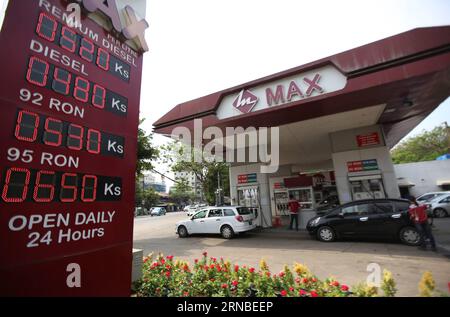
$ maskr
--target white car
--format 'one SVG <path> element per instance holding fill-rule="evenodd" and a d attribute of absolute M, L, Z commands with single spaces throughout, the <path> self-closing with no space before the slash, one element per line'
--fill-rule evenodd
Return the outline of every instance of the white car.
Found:
<path fill-rule="evenodd" d="M 184 238 L 192 234 L 221 234 L 224 239 L 231 239 L 235 234 L 247 232 L 256 228 L 255 218 L 251 210 L 246 207 L 234 206 L 227 206 L 225 207 L 209 207 L 202 209 L 197 212 L 188 220 L 179 221 L 176 225 L 176 232 L 180 238 Z"/>
<path fill-rule="evenodd" d="M 425 203 L 430 202 L 441 196 L 448 195 L 450 194 L 450 191 L 442 191 L 440 192 L 430 192 L 417 197 L 417 201 L 420 203 Z"/>

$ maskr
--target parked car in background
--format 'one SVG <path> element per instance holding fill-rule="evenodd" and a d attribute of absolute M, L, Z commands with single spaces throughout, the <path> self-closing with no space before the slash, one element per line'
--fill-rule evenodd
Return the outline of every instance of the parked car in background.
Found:
<path fill-rule="evenodd" d="M 366 200 L 356 201 L 339 206 L 333 209 L 322 216 L 318 216 L 310 220 L 307 225 L 307 230 L 311 235 L 324 242 L 330 242 L 342 238 L 365 239 L 396 239 L 407 245 L 419 245 L 420 241 L 420 236 L 409 216 L 408 212 L 410 204 L 408 200 L 398 199 L 372 199 Z"/>
<path fill-rule="evenodd" d="M 230 239 L 237 234 L 246 232 L 256 228 L 254 213 L 248 207 L 234 206 L 228 206 L 226 207 L 208 207 L 201 209 L 197 212 L 188 220 L 179 221 L 176 225 L 176 232 L 180 238 L 185 238 L 192 234 L 219 234 L 226 239 Z"/>
<path fill-rule="evenodd" d="M 432 214 L 434 218 L 441 218 L 446 217 L 450 215 L 450 193 L 438 196 L 432 200 L 427 203 Z"/>
<path fill-rule="evenodd" d="M 416 200 L 420 203 L 426 203 L 431 201 L 441 196 L 445 195 L 449 195 L 450 193 L 449 191 L 443 191 L 441 192 L 432 192 L 426 193 L 416 198 Z"/>
<path fill-rule="evenodd" d="M 150 214 L 153 218 L 153 216 L 161 216 L 166 214 L 166 209 L 162 207 L 154 207 L 150 209 Z"/>

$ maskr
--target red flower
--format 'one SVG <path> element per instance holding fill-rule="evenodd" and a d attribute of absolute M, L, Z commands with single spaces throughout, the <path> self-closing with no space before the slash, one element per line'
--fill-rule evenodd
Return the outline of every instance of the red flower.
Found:
<path fill-rule="evenodd" d="M 310 293 L 311 297 L 318 297 L 318 295 L 316 291 L 311 291 Z"/>
<path fill-rule="evenodd" d="M 285 272 L 280 272 L 279 275 L 279 277 L 284 277 L 285 276 Z"/>
<path fill-rule="evenodd" d="M 211 261 L 215 263 L 217 260 L 216 258 L 212 257 L 211 256 Z"/>
<path fill-rule="evenodd" d="M 341 284 L 337 281 L 334 281 L 330 284 L 333 286 L 337 287 Z"/>
<path fill-rule="evenodd" d="M 282 295 L 280 296 L 286 296 L 287 295 L 287 291 L 286 290 L 282 290 L 280 294 Z"/>
<path fill-rule="evenodd" d="M 208 253 L 205 251 L 202 253 L 204 257 L 208 257 L 207 256 Z"/>
<path fill-rule="evenodd" d="M 149 259 L 150 258 L 145 258 L 143 261 L 143 263 L 146 263 Z"/>
<path fill-rule="evenodd" d="M 170 271 L 167 271 L 165 274 L 166 277 L 169 278 L 171 274 Z"/>
<path fill-rule="evenodd" d="M 240 271 L 239 270 L 239 265 L 235 265 L 234 270 L 236 272 Z"/>
<path fill-rule="evenodd" d="M 311 280 L 314 284 L 315 282 L 316 284 L 317 280 L 316 278 L 312 278 Z"/>
<path fill-rule="evenodd" d="M 188 271 L 189 270 L 189 266 L 185 264 L 183 267 L 184 272 L 185 271 Z"/>
<path fill-rule="evenodd" d="M 225 284 L 223 284 L 220 286 L 224 289 L 228 288 L 228 285 L 224 283 Z"/>
<path fill-rule="evenodd" d="M 189 292 L 186 291 L 182 294 L 186 297 L 188 297 L 189 296 Z"/>
<path fill-rule="evenodd" d="M 172 261 L 174 257 L 175 256 L 170 255 L 166 257 L 169 261 Z"/>
<path fill-rule="evenodd" d="M 289 289 L 292 293 L 294 290 L 294 288 L 290 287 Z"/>
<path fill-rule="evenodd" d="M 169 270 L 171 269 L 171 266 L 170 265 L 166 265 L 166 269 Z"/>
<path fill-rule="evenodd" d="M 210 264 L 209 268 L 212 269 L 216 268 L 215 267 L 215 265 L 214 264 Z"/>
<path fill-rule="evenodd" d="M 213 278 L 211 278 L 210 281 L 213 282 L 216 280 Z"/>
<path fill-rule="evenodd" d="M 310 281 L 306 278 L 303 278 L 302 281 L 303 284 L 305 284 L 309 282 Z"/>
<path fill-rule="evenodd" d="M 349 289 L 350 288 L 346 285 L 342 285 L 341 288 L 342 291 L 347 292 Z"/>
<path fill-rule="evenodd" d="M 194 260 L 195 264 L 196 264 L 200 261 L 197 259 Z"/>
<path fill-rule="evenodd" d="M 249 267 L 249 272 L 252 273 L 256 272 L 255 271 L 255 268 L 251 267 L 250 269 Z"/>
<path fill-rule="evenodd" d="M 232 285 L 236 287 L 238 285 L 238 281 L 234 280 L 232 283 Z"/>
<path fill-rule="evenodd" d="M 299 293 L 300 296 L 305 296 L 307 294 L 306 291 L 302 290 L 300 290 Z"/>
<path fill-rule="evenodd" d="M 163 259 L 161 259 L 160 262 L 161 264 L 165 264 L 165 260 Z"/>
<path fill-rule="evenodd" d="M 269 277 L 271 277 L 271 273 L 270 272 L 266 272 L 266 276 Z"/>

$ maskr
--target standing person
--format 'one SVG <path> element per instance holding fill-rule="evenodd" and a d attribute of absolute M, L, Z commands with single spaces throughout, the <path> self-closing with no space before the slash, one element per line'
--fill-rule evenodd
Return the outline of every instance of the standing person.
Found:
<path fill-rule="evenodd" d="M 415 197 L 411 196 L 409 199 L 411 203 L 411 205 L 409 209 L 409 213 L 410 217 L 414 223 L 421 237 L 421 245 L 419 249 L 426 250 L 427 242 L 427 238 L 430 242 L 432 251 L 436 251 L 436 246 L 434 236 L 433 236 L 431 227 L 428 222 L 427 207 L 424 205 L 419 205 Z"/>
<path fill-rule="evenodd" d="M 299 202 L 295 199 L 294 199 L 293 195 L 290 195 L 289 198 L 288 206 L 289 206 L 291 220 L 290 218 L 290 225 L 289 230 L 292 230 L 294 221 L 295 221 L 296 230 L 298 231 L 298 215 L 300 207 L 300 206 Z"/>

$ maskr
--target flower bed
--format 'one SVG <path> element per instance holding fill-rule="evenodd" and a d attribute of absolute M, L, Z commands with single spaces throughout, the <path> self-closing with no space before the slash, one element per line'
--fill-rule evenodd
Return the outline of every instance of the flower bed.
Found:
<path fill-rule="evenodd" d="M 143 269 L 143 277 L 135 286 L 137 296 L 167 297 L 214 297 L 218 296 L 237 297 L 255 296 L 260 297 L 337 297 L 360 296 L 374 296 L 378 295 L 378 289 L 362 283 L 352 289 L 348 286 L 330 278 L 322 281 L 312 274 L 306 266 L 296 263 L 291 270 L 287 265 L 279 274 L 272 274 L 264 260 L 260 261 L 260 266 L 258 270 L 253 267 L 240 266 L 221 259 L 209 257 L 205 251 L 200 259 L 196 259 L 193 268 L 185 261 L 174 261 L 173 256 L 164 257 L 160 255 L 154 259 L 151 255 L 144 258 Z M 394 281 L 390 272 L 385 271 L 382 288 L 386 296 L 393 296 L 396 290 Z"/>

